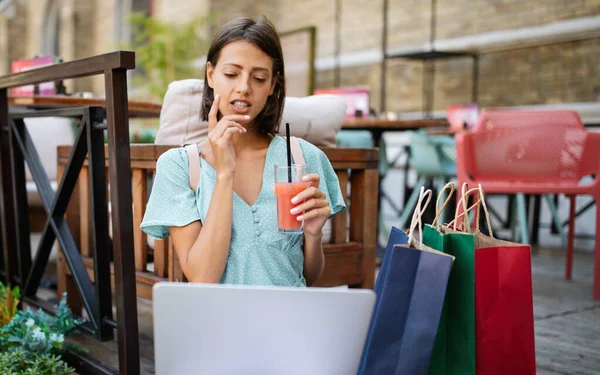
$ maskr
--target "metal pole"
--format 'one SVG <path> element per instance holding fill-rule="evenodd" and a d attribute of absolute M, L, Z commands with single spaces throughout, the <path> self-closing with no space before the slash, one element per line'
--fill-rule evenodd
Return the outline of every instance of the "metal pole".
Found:
<path fill-rule="evenodd" d="M 382 56 L 381 69 L 380 86 L 381 90 L 380 95 L 380 113 L 384 113 L 386 109 L 386 69 L 387 47 L 387 30 L 388 26 L 387 22 L 388 18 L 388 0 L 383 0 L 383 16 L 382 39 Z"/>
<path fill-rule="evenodd" d="M 341 47 L 341 6 L 342 8 L 341 0 L 336 0 L 335 5 L 335 59 L 334 82 L 334 87 L 340 87 L 341 83 L 341 65 L 340 61 Z"/>

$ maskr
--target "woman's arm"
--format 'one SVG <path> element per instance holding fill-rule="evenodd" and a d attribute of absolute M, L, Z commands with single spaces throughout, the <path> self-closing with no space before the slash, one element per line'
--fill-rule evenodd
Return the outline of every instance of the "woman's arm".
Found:
<path fill-rule="evenodd" d="M 235 115 L 223 116 L 219 122 L 217 119 L 220 97 L 217 93 L 209 114 L 209 131 L 208 138 L 214 157 L 214 168 L 217 173 L 216 182 L 204 226 L 198 220 L 184 227 L 169 227 L 170 233 L 173 239 L 173 244 L 180 259 L 181 267 L 188 280 L 195 282 L 218 283 L 222 276 L 227 262 L 231 239 L 233 200 L 233 178 L 235 170 L 235 154 L 232 143 L 232 135 L 245 133 L 246 129 L 238 123 L 249 121 L 249 116 Z"/>
<path fill-rule="evenodd" d="M 331 212 L 326 195 L 318 189 L 320 178 L 319 174 L 310 174 L 303 177 L 303 181 L 308 183 L 309 187 L 291 200 L 293 204 L 304 200 L 304 202 L 291 210 L 291 214 L 303 213 L 298 216 L 296 220 L 304 221 L 304 275 L 308 286 L 314 284 L 322 275 L 325 263 L 323 249 L 321 241 L 323 235 L 322 230 Z"/>
<path fill-rule="evenodd" d="M 322 275 L 325 263 L 322 242 L 322 231 L 320 235 L 305 234 L 304 243 L 304 275 L 307 285 L 313 285 Z"/>
<path fill-rule="evenodd" d="M 192 282 L 217 283 L 221 280 L 227 261 L 231 238 L 233 199 L 233 176 L 219 176 L 217 180 L 204 225 L 196 221 L 184 227 L 169 227 L 174 247 L 180 260 L 181 267 L 188 280 Z"/>

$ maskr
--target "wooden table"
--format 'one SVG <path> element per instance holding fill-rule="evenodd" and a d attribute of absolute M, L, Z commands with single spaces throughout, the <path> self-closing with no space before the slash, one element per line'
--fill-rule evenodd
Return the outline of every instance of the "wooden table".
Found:
<path fill-rule="evenodd" d="M 100 106 L 106 109 L 106 103 L 104 99 L 96 98 L 85 98 L 66 96 L 8 96 L 9 105 L 24 107 L 31 109 L 47 109 L 71 107 L 90 106 Z M 147 102 L 129 101 L 128 106 L 129 117 L 144 118 L 158 118 L 161 110 L 161 105 Z"/>
<path fill-rule="evenodd" d="M 431 119 L 421 120 L 391 120 L 367 118 L 365 119 L 348 119 L 344 121 L 343 129 L 368 130 L 395 131 L 410 130 L 414 130 L 426 128 L 437 128 L 446 127 L 450 124 L 445 120 L 435 120 Z"/>

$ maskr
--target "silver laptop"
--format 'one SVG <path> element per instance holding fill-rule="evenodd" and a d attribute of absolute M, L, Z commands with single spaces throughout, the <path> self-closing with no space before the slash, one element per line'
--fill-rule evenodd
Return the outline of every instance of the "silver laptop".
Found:
<path fill-rule="evenodd" d="M 374 291 L 333 288 L 302 288 L 260 287 L 160 282 L 153 287 L 153 313 L 154 325 L 155 369 L 157 375 L 203 374 L 218 375 L 239 374 L 284 375 L 353 375 L 357 373 L 375 301 Z"/>

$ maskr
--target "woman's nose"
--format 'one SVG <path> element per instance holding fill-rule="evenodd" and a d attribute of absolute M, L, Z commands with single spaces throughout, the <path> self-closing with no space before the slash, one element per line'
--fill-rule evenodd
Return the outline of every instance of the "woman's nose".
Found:
<path fill-rule="evenodd" d="M 242 94 L 246 94 L 250 91 L 249 78 L 250 77 L 241 77 L 243 78 L 238 81 L 237 91 Z"/>

